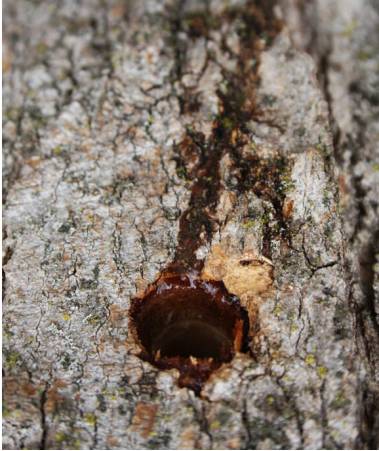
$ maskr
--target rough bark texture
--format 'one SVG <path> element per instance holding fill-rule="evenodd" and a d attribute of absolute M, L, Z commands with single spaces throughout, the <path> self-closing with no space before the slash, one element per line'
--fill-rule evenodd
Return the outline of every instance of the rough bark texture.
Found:
<path fill-rule="evenodd" d="M 374 448 L 378 446 L 379 304 L 378 219 L 378 8 L 375 0 L 284 0 L 275 6 L 269 1 L 173 1 L 67 0 L 62 2 L 10 0 L 4 2 L 4 265 L 3 342 L 4 382 L 3 446 L 8 449 L 39 448 L 43 449 L 308 448 Z M 139 345 L 128 318 L 131 301 L 166 271 L 197 271 L 197 277 L 222 281 L 230 293 L 238 296 L 250 319 L 250 350 L 214 372 L 197 397 L 192 390 L 178 387 L 178 370 L 161 371 L 139 358 Z"/>

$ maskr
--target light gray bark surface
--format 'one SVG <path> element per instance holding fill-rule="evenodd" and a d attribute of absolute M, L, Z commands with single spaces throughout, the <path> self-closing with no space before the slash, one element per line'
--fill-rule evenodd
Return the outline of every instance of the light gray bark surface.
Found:
<path fill-rule="evenodd" d="M 303 7 L 293 0 L 286 0 L 270 11 L 269 2 L 220 1 L 61 1 L 4 1 L 4 234 L 4 285 L 3 318 L 4 385 L 3 446 L 8 449 L 178 449 L 375 448 L 378 444 L 378 269 L 378 109 L 377 48 L 378 12 L 374 1 L 311 1 Z M 229 292 L 238 296 L 251 321 L 251 353 L 240 354 L 216 371 L 204 385 L 200 396 L 177 385 L 178 370 L 161 371 L 138 357 L 139 347 L 129 325 L 130 300 L 144 291 L 176 257 L 186 222 L 181 221 L 186 211 L 206 213 L 213 233 L 200 229 L 195 256 L 205 262 L 200 277 L 223 281 Z M 207 207 L 193 202 L 194 187 L 203 174 L 199 154 L 222 149 L 216 162 L 217 199 Z M 265 12 L 282 20 L 282 29 L 253 30 Z"/>

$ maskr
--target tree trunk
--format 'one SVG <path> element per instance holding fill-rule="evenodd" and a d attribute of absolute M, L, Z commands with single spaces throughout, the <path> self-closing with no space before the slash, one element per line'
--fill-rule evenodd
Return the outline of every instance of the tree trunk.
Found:
<path fill-rule="evenodd" d="M 260 0 L 250 1 L 174 1 L 66 0 L 62 2 L 11 0 L 4 2 L 4 206 L 3 346 L 4 381 L 3 446 L 7 449 L 266 449 L 375 448 L 379 445 L 378 392 L 379 357 L 378 288 L 378 93 L 378 8 L 373 0 L 313 0 L 309 2 Z M 188 356 L 176 330 L 174 355 L 152 344 L 170 318 L 184 311 L 197 324 Z M 214 351 L 210 343 L 217 335 L 225 352 Z M 160 309 L 148 310 L 156 298 Z"/>

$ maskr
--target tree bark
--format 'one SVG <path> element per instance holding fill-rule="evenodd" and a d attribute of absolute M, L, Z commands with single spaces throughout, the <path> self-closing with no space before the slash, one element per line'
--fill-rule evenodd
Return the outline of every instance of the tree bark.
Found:
<path fill-rule="evenodd" d="M 378 202 L 378 74 L 378 9 L 374 1 L 296 0 L 176 1 L 65 0 L 61 2 L 10 0 L 4 3 L 4 140 L 3 349 L 4 379 L 3 447 L 7 449 L 266 449 L 378 448 L 379 443 Z M 149 290 L 154 283 L 172 273 L 222 283 L 247 314 L 249 321 L 249 347 L 213 372 L 197 392 L 180 384 L 178 369 L 161 370 L 141 357 L 141 343 L 130 316 L 132 303 Z"/>

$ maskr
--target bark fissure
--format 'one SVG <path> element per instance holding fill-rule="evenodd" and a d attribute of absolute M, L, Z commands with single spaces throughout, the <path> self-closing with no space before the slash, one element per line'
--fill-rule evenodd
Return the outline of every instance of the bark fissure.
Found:
<path fill-rule="evenodd" d="M 46 442 L 48 430 L 48 427 L 46 419 L 46 404 L 48 396 L 49 385 L 47 383 L 46 385 L 42 392 L 40 396 L 40 419 L 42 432 L 41 433 L 40 445 L 39 449 L 44 450 L 46 449 Z"/>

